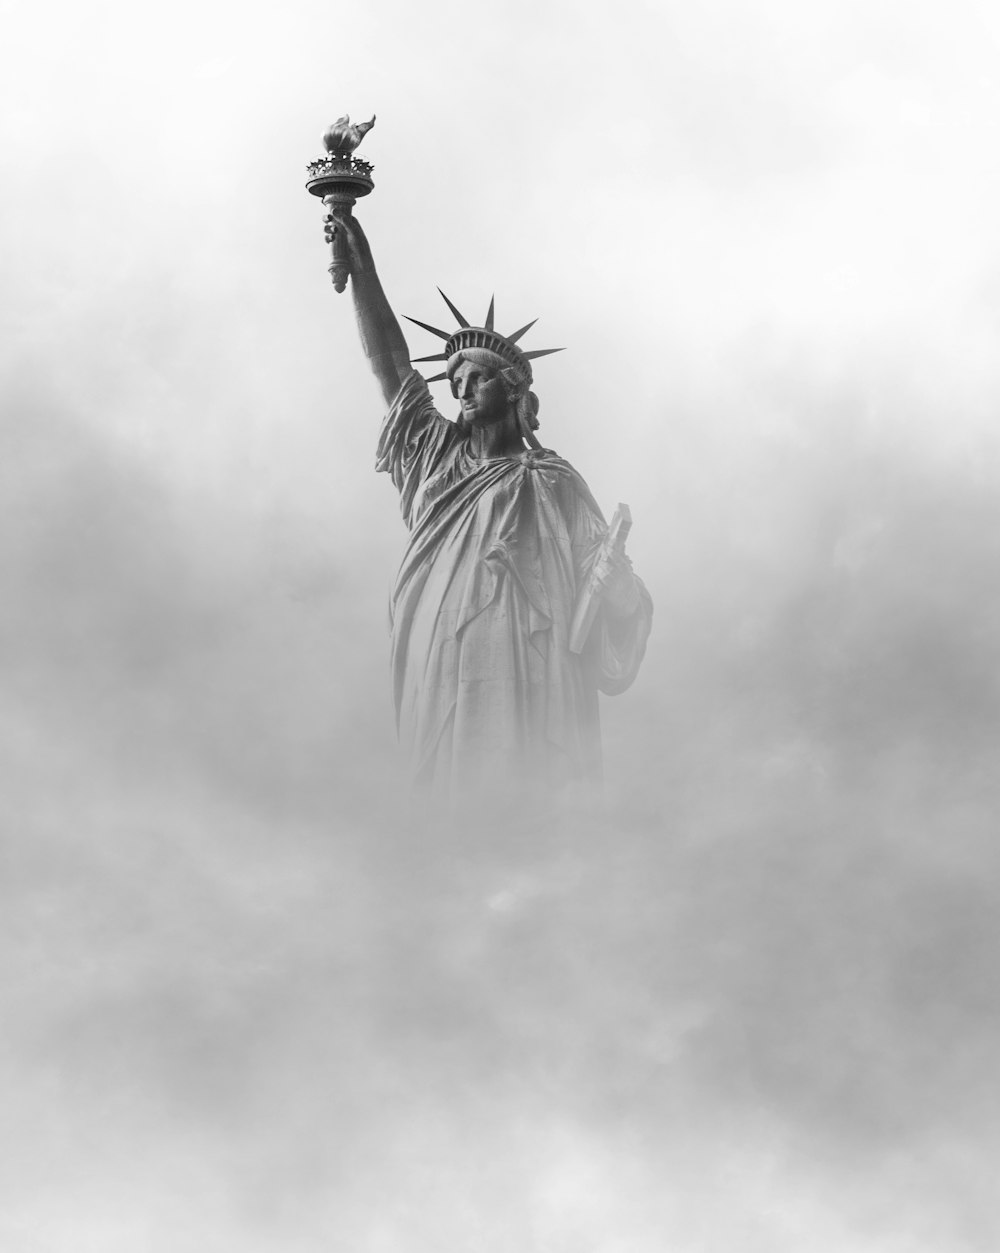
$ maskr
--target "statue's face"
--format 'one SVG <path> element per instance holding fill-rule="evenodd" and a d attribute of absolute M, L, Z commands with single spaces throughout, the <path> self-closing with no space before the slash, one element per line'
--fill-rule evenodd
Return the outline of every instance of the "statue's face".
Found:
<path fill-rule="evenodd" d="M 462 361 L 452 376 L 452 385 L 454 393 L 461 402 L 463 418 L 471 425 L 485 426 L 500 421 L 510 413 L 511 409 L 504 384 L 497 371 L 471 361 Z"/>

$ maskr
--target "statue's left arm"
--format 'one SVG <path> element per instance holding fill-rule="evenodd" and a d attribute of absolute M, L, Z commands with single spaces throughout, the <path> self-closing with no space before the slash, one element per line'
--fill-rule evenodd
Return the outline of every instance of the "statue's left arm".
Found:
<path fill-rule="evenodd" d="M 602 587 L 602 606 L 593 628 L 595 654 L 598 667 L 598 688 L 607 695 L 616 695 L 626 690 L 635 679 L 644 656 L 651 625 L 653 608 L 651 598 L 643 582 L 634 573 L 629 560 L 622 552 L 612 558 L 610 571 Z"/>
<path fill-rule="evenodd" d="M 564 503 L 572 537 L 578 588 L 595 575 L 600 589 L 600 610 L 594 620 L 585 649 L 595 667 L 598 688 L 606 694 L 615 695 L 625 691 L 635 679 L 642 661 L 651 627 L 653 608 L 651 598 L 641 579 L 633 571 L 631 562 L 623 551 L 612 550 L 609 560 L 595 567 L 608 531 L 607 525 L 586 485 L 575 471 L 571 471 Z"/>
<path fill-rule="evenodd" d="M 605 614 L 612 622 L 625 620 L 633 616 L 640 602 L 642 585 L 634 573 L 630 559 L 622 552 L 614 552 L 611 556 L 606 574 L 600 579 L 602 607 Z"/>

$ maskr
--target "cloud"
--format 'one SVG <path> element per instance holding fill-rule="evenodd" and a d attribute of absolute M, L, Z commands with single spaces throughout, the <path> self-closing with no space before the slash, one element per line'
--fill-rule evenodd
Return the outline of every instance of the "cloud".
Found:
<path fill-rule="evenodd" d="M 0 1069 L 7 1099 L 3 1239 L 13 1250 L 444 1249 L 938 1250 L 996 1247 L 994 1100 L 996 597 L 995 189 L 986 168 L 992 97 L 973 20 L 893 7 L 624 8 L 612 24 L 567 23 L 559 6 L 510 9 L 490 24 L 451 5 L 431 25 L 395 4 L 344 14 L 304 4 L 264 23 L 213 4 L 162 26 L 109 6 L 96 24 L 55 23 L 41 92 L 28 92 L 37 57 L 6 77 L 4 229 L 21 244 L 5 258 L 0 556 L 3 725 L 3 986 L 11 1014 Z M 319 224 L 300 170 L 332 115 L 378 110 L 376 192 L 363 207 L 393 301 L 422 317 L 438 280 L 462 307 L 490 297 L 515 326 L 541 311 L 546 342 L 570 344 L 539 381 L 545 436 L 584 472 L 602 503 L 633 505 L 633 553 L 658 607 L 645 669 L 633 691 L 604 705 L 609 815 L 550 824 L 422 824 L 397 794 L 386 668 L 385 600 L 403 537 L 390 486 L 370 472 L 379 401 L 355 345 L 350 302 L 328 290 Z M 330 50 L 347 40 L 337 102 L 329 99 Z"/>

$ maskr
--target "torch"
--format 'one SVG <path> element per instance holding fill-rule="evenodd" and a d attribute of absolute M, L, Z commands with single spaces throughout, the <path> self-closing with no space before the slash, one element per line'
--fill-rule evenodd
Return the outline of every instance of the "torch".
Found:
<path fill-rule="evenodd" d="M 352 155 L 365 134 L 375 125 L 375 116 L 368 122 L 352 125 L 347 114 L 329 127 L 324 136 L 324 143 L 328 155 L 312 162 L 307 166 L 308 178 L 306 188 L 312 194 L 322 199 L 328 211 L 324 221 L 327 242 L 331 245 L 331 262 L 329 270 L 336 291 L 341 294 L 345 289 L 350 268 L 345 242 L 336 230 L 332 214 L 349 215 L 358 197 L 369 194 L 374 188 L 371 164 Z"/>

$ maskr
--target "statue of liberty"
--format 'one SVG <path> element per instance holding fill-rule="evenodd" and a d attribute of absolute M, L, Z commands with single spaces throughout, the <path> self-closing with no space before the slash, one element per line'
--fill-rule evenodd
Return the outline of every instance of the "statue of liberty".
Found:
<path fill-rule="evenodd" d="M 566 460 L 540 445 L 531 360 L 554 350 L 523 351 L 518 342 L 534 322 L 506 336 L 495 330 L 493 302 L 482 326 L 474 326 L 444 297 L 459 326 L 451 332 L 417 323 L 444 341 L 443 352 L 419 359 L 443 361 L 444 372 L 427 381 L 414 369 L 402 330 L 384 294 L 364 231 L 349 209 L 328 199 L 327 231 L 342 270 L 350 273 L 361 342 L 388 406 L 377 444 L 376 469 L 388 474 L 396 487 L 409 539 L 391 598 L 391 678 L 398 731 L 416 786 L 444 796 L 471 795 L 502 787 L 549 793 L 600 779 L 601 755 L 598 693 L 620 694 L 633 682 L 644 654 L 652 613 L 650 598 L 623 551 L 624 526 L 609 527 L 582 477 Z M 461 409 L 455 421 L 436 411 L 427 383 L 446 378 Z"/>

